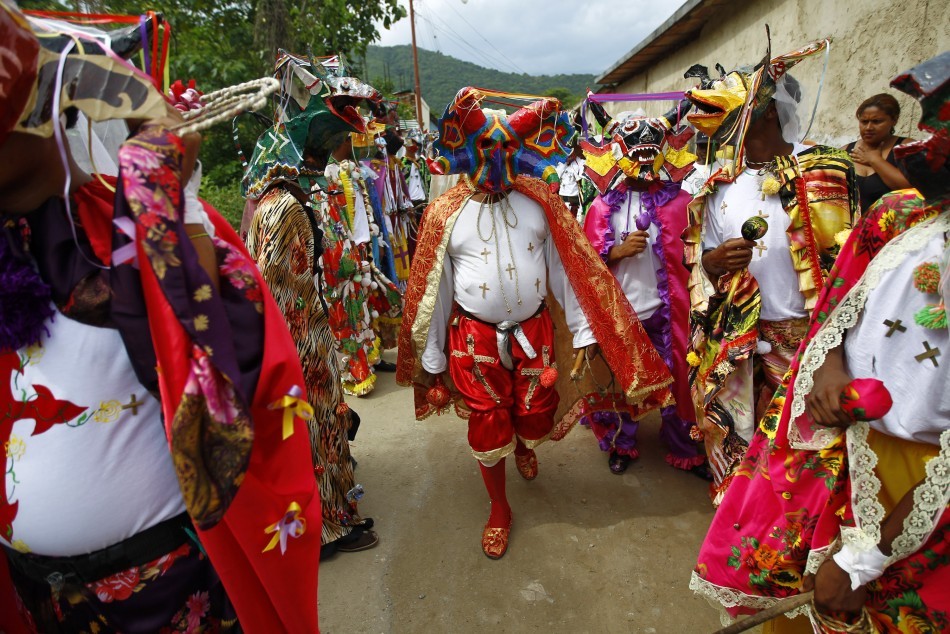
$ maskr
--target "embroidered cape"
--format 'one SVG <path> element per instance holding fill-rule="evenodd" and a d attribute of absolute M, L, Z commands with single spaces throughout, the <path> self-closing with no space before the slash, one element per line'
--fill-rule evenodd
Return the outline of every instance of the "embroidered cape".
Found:
<path fill-rule="evenodd" d="M 562 260 L 566 274 L 602 352 L 615 374 L 627 398 L 645 411 L 671 403 L 671 375 L 649 340 L 626 297 L 587 240 L 561 199 L 544 182 L 520 175 L 514 182 L 514 189 L 537 202 L 545 213 L 554 243 Z M 415 388 L 416 417 L 420 421 L 437 411 L 425 398 L 431 379 L 422 367 L 420 359 L 425 347 L 450 235 L 464 202 L 472 194 L 469 186 L 461 182 L 429 205 L 422 218 L 415 256 L 405 298 L 403 321 L 399 339 L 397 383 Z"/>

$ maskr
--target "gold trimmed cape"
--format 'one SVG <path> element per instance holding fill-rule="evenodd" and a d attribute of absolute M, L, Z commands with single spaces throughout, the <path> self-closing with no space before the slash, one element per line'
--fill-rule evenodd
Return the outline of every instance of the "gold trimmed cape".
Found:
<path fill-rule="evenodd" d="M 616 280 L 596 253 L 559 196 L 551 192 L 547 184 L 535 178 L 520 176 L 514 182 L 514 189 L 537 202 L 545 213 L 554 244 L 564 265 L 565 272 L 601 350 L 629 401 L 645 411 L 671 404 L 671 374 L 653 346 Z M 415 417 L 421 421 L 437 411 L 424 397 L 433 379 L 421 366 L 421 356 L 425 347 L 451 233 L 465 200 L 473 194 L 470 186 L 462 181 L 431 203 L 422 218 L 410 277 L 404 298 L 404 315 L 399 337 L 396 381 L 401 385 L 415 387 Z"/>

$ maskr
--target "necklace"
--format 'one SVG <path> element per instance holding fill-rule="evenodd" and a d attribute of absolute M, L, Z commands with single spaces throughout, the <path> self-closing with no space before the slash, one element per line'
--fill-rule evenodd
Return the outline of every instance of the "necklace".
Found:
<path fill-rule="evenodd" d="M 498 280 L 507 313 L 511 314 L 512 310 L 504 286 L 502 269 L 500 261 L 500 248 L 499 233 L 496 225 L 495 212 L 496 199 L 487 195 L 480 203 L 477 217 L 476 226 L 478 236 L 483 243 L 493 242 L 495 249 Z M 514 267 L 514 256 L 510 233 L 511 229 L 518 228 L 518 219 L 508 197 L 508 193 L 504 193 L 497 202 L 506 234 L 506 239 L 514 282 L 517 305 L 522 305 L 522 300 L 517 267 Z M 486 201 L 490 222 L 490 226 L 487 237 L 483 232 L 482 225 L 483 214 L 486 208 Z"/>
<path fill-rule="evenodd" d="M 766 200 L 766 196 L 778 194 L 781 188 L 781 183 L 777 177 L 778 167 L 775 159 L 770 161 L 762 162 L 745 161 L 746 168 L 755 170 L 755 174 L 757 186 L 761 193 L 761 200 Z"/>

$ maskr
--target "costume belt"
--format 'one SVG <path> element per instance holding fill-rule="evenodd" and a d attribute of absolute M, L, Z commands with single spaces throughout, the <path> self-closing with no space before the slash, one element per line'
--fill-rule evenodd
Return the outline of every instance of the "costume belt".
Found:
<path fill-rule="evenodd" d="M 187 513 L 183 513 L 142 531 L 116 544 L 85 555 L 58 557 L 19 552 L 4 545 L 3 549 L 12 568 L 23 576 L 35 582 L 48 583 L 55 592 L 59 592 L 67 582 L 92 583 L 120 572 L 149 563 L 171 552 L 186 542 L 189 538 L 187 531 L 193 530 L 193 525 Z"/>
<path fill-rule="evenodd" d="M 460 307 L 457 307 L 458 312 L 468 318 L 495 328 L 496 332 L 496 339 L 500 362 L 508 370 L 514 370 L 514 363 L 511 354 L 511 336 L 515 338 L 528 358 L 533 359 L 537 357 L 537 353 L 526 336 L 520 322 L 507 320 L 494 324 L 489 323 L 475 317 Z M 542 301 L 537 310 L 529 319 L 536 317 L 546 309 L 546 304 Z"/>

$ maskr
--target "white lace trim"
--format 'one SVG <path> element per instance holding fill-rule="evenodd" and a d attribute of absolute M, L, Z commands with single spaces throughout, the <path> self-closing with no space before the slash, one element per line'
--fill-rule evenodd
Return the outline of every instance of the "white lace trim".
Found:
<path fill-rule="evenodd" d="M 805 349 L 795 383 L 790 412 L 790 422 L 787 434 L 792 448 L 817 451 L 826 446 L 842 432 L 836 428 L 823 428 L 815 432 L 809 442 L 803 438 L 795 421 L 805 412 L 805 395 L 810 393 L 814 387 L 813 373 L 823 365 L 828 353 L 842 344 L 845 331 L 853 327 L 858 321 L 869 294 L 879 283 L 882 274 L 898 267 L 904 260 L 907 254 L 924 248 L 934 233 L 950 230 L 950 214 L 940 214 L 934 218 L 923 221 L 890 241 L 873 259 L 860 279 L 828 316 L 825 322 Z"/>
<path fill-rule="evenodd" d="M 842 541 L 862 551 L 870 550 L 879 544 L 881 538 L 880 525 L 886 513 L 877 496 L 882 484 L 874 470 L 879 459 L 867 442 L 869 425 L 866 421 L 851 426 L 847 432 L 853 507 L 856 527 L 841 529 Z M 892 544 L 892 552 L 884 564 L 888 566 L 916 552 L 932 533 L 939 518 L 950 501 L 950 428 L 940 435 L 940 452 L 925 465 L 926 476 L 913 492 L 914 506 L 904 521 L 902 531 Z"/>
<path fill-rule="evenodd" d="M 912 554 L 920 548 L 933 531 L 937 522 L 950 501 L 950 429 L 946 429 L 940 436 L 941 452 L 926 464 L 926 476 L 923 482 L 916 487 L 914 494 L 914 507 L 905 519 L 902 532 L 892 543 L 892 553 L 885 565 L 889 565 Z"/>
<path fill-rule="evenodd" d="M 694 571 L 691 575 L 689 588 L 706 599 L 710 604 L 719 609 L 722 623 L 725 627 L 736 620 L 726 612 L 725 608 L 745 607 L 757 610 L 763 610 L 776 604 L 782 598 L 746 594 L 733 589 L 716 585 L 702 578 Z M 809 606 L 805 605 L 785 614 L 789 619 L 806 613 Z"/>
<path fill-rule="evenodd" d="M 838 544 L 837 539 L 833 542 L 825 547 L 810 550 L 806 561 L 806 565 L 804 575 L 812 575 L 816 574 L 821 565 L 836 552 Z"/>
<path fill-rule="evenodd" d="M 851 501 L 857 527 L 845 527 L 840 530 L 843 543 L 848 544 L 860 551 L 867 551 L 881 543 L 880 524 L 885 515 L 885 510 L 878 500 L 878 494 L 881 488 L 881 483 L 874 471 L 878 461 L 878 457 L 868 444 L 867 439 L 870 427 L 868 422 L 858 422 L 847 429 L 847 439 L 851 487 Z"/>

